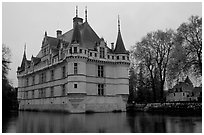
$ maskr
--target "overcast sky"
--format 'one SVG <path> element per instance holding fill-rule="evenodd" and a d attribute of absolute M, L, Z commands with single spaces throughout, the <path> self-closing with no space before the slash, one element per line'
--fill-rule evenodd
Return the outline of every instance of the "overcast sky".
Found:
<path fill-rule="evenodd" d="M 17 80 L 16 71 L 18 66 L 20 66 L 23 55 L 23 51 L 25 43 L 27 47 L 26 50 L 27 58 L 30 59 L 32 55 L 36 56 L 40 50 L 45 30 L 51 36 L 56 37 L 56 30 L 60 29 L 64 33 L 72 28 L 72 20 L 75 15 L 75 6 L 78 5 L 78 16 L 84 18 L 85 5 L 88 7 L 88 22 L 98 35 L 99 37 L 103 37 L 110 47 L 110 42 L 116 42 L 117 34 L 117 16 L 120 15 L 121 29 L 123 39 L 126 49 L 130 49 L 133 45 L 149 32 L 154 31 L 159 29 L 164 30 L 170 28 L 176 30 L 182 22 L 186 22 L 191 15 L 195 15 L 202 16 L 202 3 L 189 3 L 191 2 L 183 3 L 136 3 L 68 3 L 64 3 L 2 3 L 2 43 L 6 44 L 12 51 L 11 65 L 10 66 L 11 70 L 9 73 L 9 79 L 13 82 L 14 86 L 17 86 Z"/>

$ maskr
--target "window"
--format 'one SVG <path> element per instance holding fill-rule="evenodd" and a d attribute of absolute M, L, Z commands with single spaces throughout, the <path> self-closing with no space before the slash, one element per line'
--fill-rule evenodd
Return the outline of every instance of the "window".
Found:
<path fill-rule="evenodd" d="M 62 68 L 62 78 L 65 78 L 66 76 L 66 69 L 64 65 Z"/>
<path fill-rule="evenodd" d="M 90 52 L 90 56 L 92 57 L 92 52 Z"/>
<path fill-rule="evenodd" d="M 129 60 L 129 56 L 127 56 L 127 60 Z"/>
<path fill-rule="evenodd" d="M 79 52 L 82 53 L 82 49 L 80 49 Z"/>
<path fill-rule="evenodd" d="M 54 70 L 51 70 L 51 79 L 49 80 L 53 81 L 54 79 Z"/>
<path fill-rule="evenodd" d="M 85 53 L 86 55 L 86 51 L 85 49 Z"/>
<path fill-rule="evenodd" d="M 117 56 L 117 60 L 119 60 L 119 56 Z"/>
<path fill-rule="evenodd" d="M 74 84 L 74 88 L 77 88 L 77 84 Z"/>
<path fill-rule="evenodd" d="M 39 96 L 37 97 L 42 98 L 46 97 L 46 88 L 42 88 L 38 90 Z"/>
<path fill-rule="evenodd" d="M 104 77 L 104 66 L 100 65 L 98 65 L 98 77 Z"/>
<path fill-rule="evenodd" d="M 63 84 L 62 87 L 62 96 L 65 96 L 65 84 Z"/>
<path fill-rule="evenodd" d="M 101 95 L 99 96 L 104 95 L 104 84 L 98 84 L 98 95 Z"/>
<path fill-rule="evenodd" d="M 24 95 L 26 100 L 27 98 L 28 100 L 28 91 L 27 92 L 26 90 L 24 94 L 26 95 Z"/>
<path fill-rule="evenodd" d="M 39 89 L 38 92 L 38 97 L 41 98 L 41 89 Z"/>
<path fill-rule="evenodd" d="M 26 78 L 26 86 L 30 85 L 29 84 L 29 78 Z"/>
<path fill-rule="evenodd" d="M 104 58 L 105 56 L 105 49 L 102 47 L 100 47 L 100 58 Z"/>
<path fill-rule="evenodd" d="M 40 74 L 40 78 L 39 82 L 42 83 L 46 82 L 46 73 L 42 73 Z"/>
<path fill-rule="evenodd" d="M 95 57 L 97 57 L 97 53 L 95 53 Z"/>
<path fill-rule="evenodd" d="M 50 93 L 50 97 L 54 97 L 54 87 L 49 88 L 51 89 Z"/>
<path fill-rule="evenodd" d="M 35 83 L 35 76 L 33 76 L 32 79 L 32 85 L 36 84 Z"/>
<path fill-rule="evenodd" d="M 182 88 L 180 88 L 180 92 L 182 92 Z"/>
<path fill-rule="evenodd" d="M 34 98 L 34 90 L 32 90 L 32 98 Z"/>
<path fill-rule="evenodd" d="M 122 59 L 125 60 L 125 56 L 122 56 Z"/>
<path fill-rule="evenodd" d="M 42 91 L 42 97 L 46 97 L 46 88 L 43 88 Z"/>
<path fill-rule="evenodd" d="M 77 74 L 78 72 L 78 63 L 74 63 L 74 74 Z"/>
<path fill-rule="evenodd" d="M 43 73 L 43 82 L 46 82 L 46 73 L 47 72 Z"/>
<path fill-rule="evenodd" d="M 110 57 L 110 55 L 108 55 L 108 60 Z"/>
<path fill-rule="evenodd" d="M 175 97 L 175 92 L 174 95 Z"/>
<path fill-rule="evenodd" d="M 43 78 L 43 74 L 41 73 L 39 76 L 39 83 L 42 83 Z"/>
<path fill-rule="evenodd" d="M 74 47 L 74 53 L 77 53 L 77 47 Z"/>
<path fill-rule="evenodd" d="M 112 59 L 114 59 L 114 56 L 112 56 Z"/>
<path fill-rule="evenodd" d="M 183 93 L 183 96 L 185 96 L 185 93 Z"/>

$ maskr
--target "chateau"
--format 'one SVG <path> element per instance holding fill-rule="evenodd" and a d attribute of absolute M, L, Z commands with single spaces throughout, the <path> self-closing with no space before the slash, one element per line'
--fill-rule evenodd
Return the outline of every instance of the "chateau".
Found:
<path fill-rule="evenodd" d="M 126 104 L 129 92 L 129 81 L 128 74 L 130 61 L 129 60 L 129 54 L 126 50 L 122 38 L 120 28 L 120 21 L 118 18 L 118 33 L 116 43 L 111 43 L 111 45 L 107 45 L 103 38 L 100 38 L 90 26 L 87 20 L 87 8 L 85 11 L 85 19 L 78 17 L 78 9 L 76 9 L 76 15 L 73 19 L 73 28 L 63 34 L 61 30 L 56 30 L 56 37 L 48 36 L 47 32 L 45 32 L 40 50 L 36 57 L 32 56 L 30 60 L 27 59 L 25 49 L 24 51 L 23 58 L 20 66 L 17 70 L 18 86 L 18 92 L 19 110 L 53 111 L 60 111 L 73 113 L 90 112 L 126 111 Z"/>

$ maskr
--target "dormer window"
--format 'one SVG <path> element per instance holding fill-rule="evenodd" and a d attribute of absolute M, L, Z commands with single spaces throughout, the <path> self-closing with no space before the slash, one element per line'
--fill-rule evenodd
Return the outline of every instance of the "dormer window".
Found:
<path fill-rule="evenodd" d="M 104 47 L 100 47 L 100 58 L 105 58 L 105 51 Z"/>
<path fill-rule="evenodd" d="M 77 47 L 74 47 L 74 53 L 77 53 Z"/>

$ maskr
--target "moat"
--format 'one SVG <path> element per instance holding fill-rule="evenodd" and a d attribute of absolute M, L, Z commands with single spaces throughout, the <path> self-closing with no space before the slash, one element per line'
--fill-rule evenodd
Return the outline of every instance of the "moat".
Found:
<path fill-rule="evenodd" d="M 21 112 L 16 112 L 6 117 L 2 117 L 3 122 L 2 127 L 3 132 L 9 133 L 13 132 L 22 133 L 131 133 L 129 132 L 136 133 L 202 133 L 202 116 L 187 116 L 156 114 L 142 112 L 128 113 L 124 112 L 120 113 L 102 113 L 80 114 L 54 113 L 48 112 L 35 112 L 19 111 Z"/>

